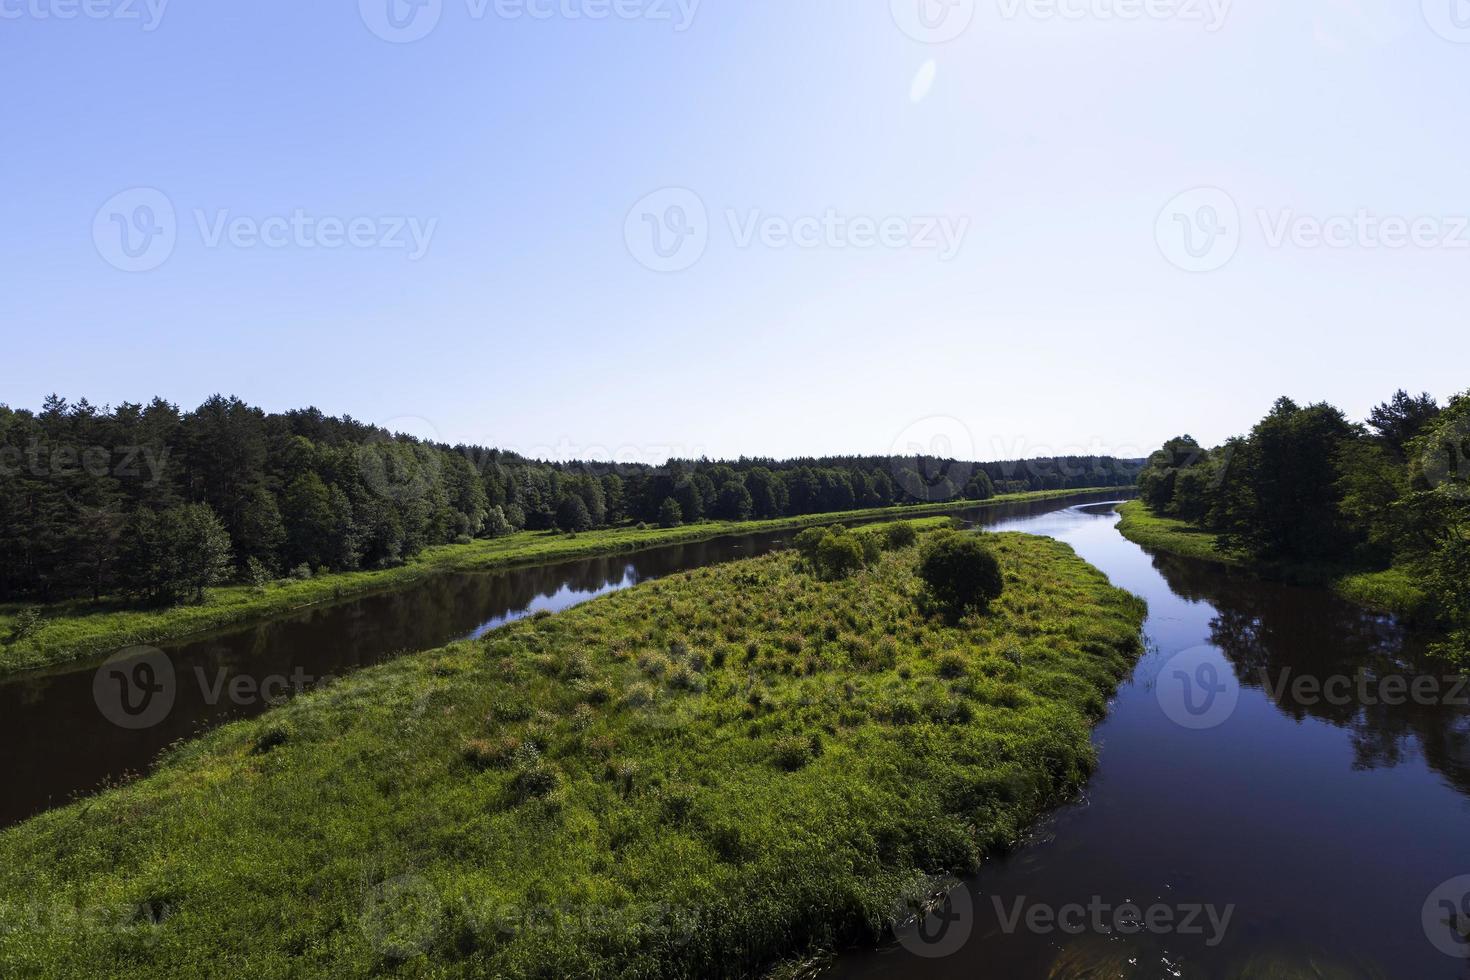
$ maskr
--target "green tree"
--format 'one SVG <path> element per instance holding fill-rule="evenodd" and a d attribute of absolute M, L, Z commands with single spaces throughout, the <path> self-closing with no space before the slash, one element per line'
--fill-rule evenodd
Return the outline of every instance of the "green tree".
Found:
<path fill-rule="evenodd" d="M 975 535 L 952 532 L 942 532 L 931 537 L 921 551 L 919 574 L 936 604 L 952 617 L 957 617 L 970 610 L 983 610 L 1004 592 L 1004 579 L 999 563 L 994 554 Z"/>
<path fill-rule="evenodd" d="M 187 504 L 167 511 L 163 517 L 164 541 L 169 579 L 166 592 L 173 597 L 192 597 L 196 602 L 204 599 L 206 589 L 225 580 L 229 573 L 232 561 L 229 535 L 224 526 L 207 504 Z"/>
<path fill-rule="evenodd" d="M 845 532 L 828 532 L 817 547 L 816 564 L 822 577 L 833 580 L 845 578 L 859 571 L 864 567 L 865 557 L 862 544 L 855 535 Z"/>
<path fill-rule="evenodd" d="M 665 498 L 659 509 L 659 524 L 665 528 L 672 528 L 680 526 L 683 521 L 682 509 L 678 501 L 673 498 Z"/>
<path fill-rule="evenodd" d="M 237 557 L 243 562 L 254 559 L 272 573 L 280 572 L 280 551 L 286 541 L 287 535 L 286 528 L 274 496 L 262 487 L 256 487 L 250 493 L 243 507 L 238 531 L 235 540 Z"/>
<path fill-rule="evenodd" d="M 720 488 L 715 511 L 717 517 L 731 521 L 745 521 L 751 518 L 754 507 L 752 497 L 744 482 L 738 478 L 732 478 Z"/>
<path fill-rule="evenodd" d="M 576 533 L 589 530 L 594 526 L 583 498 L 575 493 L 568 493 L 560 502 L 557 509 L 556 524 L 559 529 L 565 532 Z"/>

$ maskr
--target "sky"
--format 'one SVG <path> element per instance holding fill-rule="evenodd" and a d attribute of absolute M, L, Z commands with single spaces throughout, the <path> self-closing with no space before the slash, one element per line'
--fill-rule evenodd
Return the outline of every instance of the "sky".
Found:
<path fill-rule="evenodd" d="M 1470 132 L 1463 107 L 1470 70 L 1470 1 L 1245 0 L 258 0 L 236 4 L 151 0 L 0 0 L 0 403 L 35 409 L 49 392 L 106 405 L 161 396 L 189 409 L 218 391 L 277 412 L 306 405 L 446 442 L 478 442 L 549 459 L 931 452 L 986 459 L 1078 452 L 1142 455 L 1183 431 L 1210 445 L 1248 429 L 1280 395 L 1333 402 L 1357 419 L 1401 387 L 1445 397 L 1470 386 Z"/>

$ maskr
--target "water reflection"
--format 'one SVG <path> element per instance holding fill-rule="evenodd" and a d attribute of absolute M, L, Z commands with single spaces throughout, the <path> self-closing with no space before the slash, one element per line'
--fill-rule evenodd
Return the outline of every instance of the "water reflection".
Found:
<path fill-rule="evenodd" d="M 0 785 L 0 827 L 147 768 L 162 749 L 231 719 L 257 714 L 269 707 L 269 695 L 288 693 L 408 651 L 434 648 L 454 640 L 480 636 L 501 625 L 542 610 L 554 612 L 659 576 L 764 553 L 787 546 L 788 532 L 769 532 L 660 547 L 634 553 L 514 568 L 492 573 L 434 575 L 408 587 L 346 600 L 268 622 L 198 637 L 163 648 L 176 670 L 169 709 L 162 723 L 142 730 L 126 730 L 109 721 L 94 698 L 93 681 L 104 658 L 0 681 Z M 1080 500 L 1096 500 L 1109 495 L 1091 494 L 1053 501 L 956 510 L 985 523 L 1033 518 Z"/>
<path fill-rule="evenodd" d="M 1166 555 L 1156 555 L 1153 563 L 1175 594 L 1212 606 L 1217 613 L 1210 623 L 1210 642 L 1226 656 L 1240 685 L 1260 690 L 1282 713 L 1299 722 L 1313 717 L 1348 731 L 1356 767 L 1363 770 L 1399 766 L 1420 758 L 1460 793 L 1470 793 L 1470 681 L 1425 656 L 1423 644 L 1388 617 L 1369 613 L 1324 591 L 1257 581 L 1245 575 Z"/>
<path fill-rule="evenodd" d="M 1095 734 L 1102 762 L 1081 801 L 1054 814 L 1027 845 L 992 862 L 965 884 L 975 916 L 962 949 L 934 960 L 914 955 L 902 942 L 884 950 L 843 954 L 828 972 L 837 978 L 1207 978 L 1211 980 L 1334 980 L 1348 977 L 1464 980 L 1470 966 L 1441 952 L 1426 921 L 1426 902 L 1445 881 L 1470 872 L 1470 775 L 1466 772 L 1470 711 L 1440 702 L 1392 704 L 1361 696 L 1354 682 L 1343 697 L 1302 697 L 1295 680 L 1367 677 L 1372 691 L 1383 677 L 1414 672 L 1423 653 L 1396 625 L 1318 591 L 1263 583 L 1214 565 L 1150 554 L 1120 537 L 1108 508 L 1076 507 L 1002 526 L 1065 540 L 1121 587 L 1147 598 L 1149 651 L 1119 692 L 1111 712 Z M 1179 909 L 1202 905 L 1232 912 L 1220 943 L 1198 934 L 1008 927 L 998 911 L 1022 900 L 1027 908 L 1061 909 L 1095 900 Z M 1172 662 L 1181 654 L 1193 656 L 1220 677 L 1237 681 L 1231 710 L 1198 730 L 1181 724 L 1166 709 Z"/>

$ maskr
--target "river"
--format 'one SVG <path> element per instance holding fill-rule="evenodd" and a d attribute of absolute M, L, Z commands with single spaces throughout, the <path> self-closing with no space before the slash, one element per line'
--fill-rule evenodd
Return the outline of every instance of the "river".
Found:
<path fill-rule="evenodd" d="M 823 971 L 830 978 L 1191 978 L 1463 980 L 1470 976 L 1470 950 L 1444 922 L 1453 913 L 1470 923 L 1470 877 L 1470 819 L 1470 694 L 1451 677 L 1403 697 L 1393 679 L 1416 676 L 1422 654 L 1393 622 L 1340 602 L 1325 592 L 1260 582 L 1218 566 L 1150 553 L 1120 537 L 1112 504 L 1062 500 L 961 512 L 981 526 L 1057 537 L 1149 604 L 1148 650 L 1095 734 L 1102 761 L 1083 798 L 1061 809 L 1011 854 L 990 862 L 931 915 L 884 948 L 842 954 Z M 229 720 L 262 712 L 270 698 L 399 654 L 473 636 L 540 610 L 555 611 L 654 577 L 787 547 L 790 531 L 723 538 L 610 557 L 485 573 L 439 575 L 400 590 L 352 599 L 274 621 L 190 639 L 162 650 L 172 671 L 165 713 L 140 728 L 121 726 L 97 661 L 0 682 L 1 778 L 10 790 L 0 802 L 0 823 L 11 823 L 146 768 L 162 748 Z"/>
<path fill-rule="evenodd" d="M 542 610 L 554 612 L 661 576 L 786 548 L 794 531 L 729 536 L 617 555 L 486 572 L 437 574 L 407 586 L 323 605 L 293 615 L 165 643 L 151 658 L 122 665 L 130 678 L 141 662 L 152 685 L 163 689 L 136 718 L 122 711 L 123 690 L 107 676 L 105 656 L 0 681 L 0 786 L 0 826 L 5 826 L 147 770 L 163 749 L 229 721 L 262 713 L 276 699 L 406 652 L 433 648 L 474 636 Z M 1097 493 L 1073 498 L 960 509 L 955 512 L 982 524 L 1036 517 L 1080 499 L 1105 499 Z"/>
<path fill-rule="evenodd" d="M 938 909 L 883 950 L 846 953 L 827 974 L 841 980 L 864 978 L 1219 978 L 1223 980 L 1329 980 L 1382 977 L 1439 980 L 1470 977 L 1470 950 L 1444 922 L 1452 910 L 1469 922 L 1470 868 L 1470 695 L 1453 676 L 1403 697 L 1394 678 L 1412 676 L 1420 651 L 1392 622 L 1337 600 L 1323 591 L 1264 583 L 1214 565 L 1147 553 L 1118 534 L 1114 508 L 1094 504 L 1000 524 L 998 529 L 1049 535 L 1070 544 L 1118 585 L 1148 600 L 1147 652 L 1095 734 L 1101 764 L 1081 799 L 1057 812 L 1018 850 L 983 867 Z M 1151 929 L 1134 925 L 1152 914 Z"/>

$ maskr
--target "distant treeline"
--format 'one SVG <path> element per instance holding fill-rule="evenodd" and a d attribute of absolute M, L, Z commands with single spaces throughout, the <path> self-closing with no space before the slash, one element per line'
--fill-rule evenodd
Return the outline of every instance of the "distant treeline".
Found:
<path fill-rule="evenodd" d="M 500 536 L 524 529 L 577 531 L 634 522 L 671 526 L 708 519 L 743 520 L 923 502 L 982 500 L 1003 492 L 1133 485 L 1143 461 L 1074 457 L 983 464 L 926 457 L 849 457 L 793 460 L 671 461 L 663 466 L 538 462 L 496 449 L 431 444 L 312 409 L 275 414 L 217 395 L 190 413 L 162 400 L 104 408 L 51 396 L 38 413 L 0 407 L 0 600 L 52 601 L 77 596 L 126 595 L 168 601 L 200 595 L 206 586 L 228 579 L 261 582 L 275 576 L 393 566 L 431 545 Z"/>
<path fill-rule="evenodd" d="M 1402 391 L 1373 410 L 1365 424 L 1357 424 L 1329 404 L 1300 405 L 1283 397 L 1251 432 L 1208 451 L 1188 435 L 1172 440 L 1150 459 L 1140 477 L 1140 495 L 1155 511 L 1201 524 L 1261 563 L 1329 568 L 1404 569 L 1427 594 L 1432 614 L 1451 629 L 1470 630 L 1470 393 L 1457 395 L 1443 409 L 1430 394 L 1414 397 Z M 1470 646 L 1470 631 L 1455 636 L 1459 648 Z"/>

